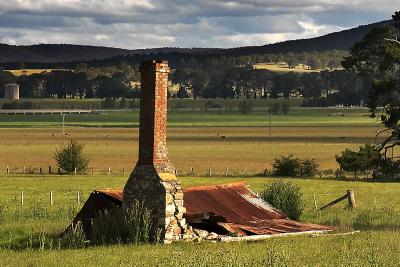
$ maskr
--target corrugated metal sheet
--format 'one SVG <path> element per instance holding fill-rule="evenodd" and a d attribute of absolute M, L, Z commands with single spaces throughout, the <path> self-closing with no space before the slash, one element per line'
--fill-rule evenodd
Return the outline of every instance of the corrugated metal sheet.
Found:
<path fill-rule="evenodd" d="M 197 218 L 196 221 L 193 226 L 199 227 L 203 226 L 207 230 L 224 230 L 221 232 L 234 234 L 238 236 L 258 235 L 288 233 L 321 230 L 332 230 L 332 228 L 325 226 L 298 222 L 288 219 L 286 215 L 261 199 L 254 193 L 243 183 L 217 185 L 194 187 L 184 189 L 184 205 L 187 211 L 185 216 L 190 225 L 190 218 Z M 97 190 L 93 192 L 76 217 L 72 224 L 82 221 L 85 231 L 90 230 L 90 221 L 100 212 L 106 210 L 120 209 L 122 207 L 123 191 L 106 189 L 107 190 Z M 199 218 L 206 217 L 203 221 Z"/>
<path fill-rule="evenodd" d="M 234 184 L 229 184 L 210 186 L 188 188 L 184 190 L 184 204 L 187 210 L 187 213 L 195 213 L 210 212 L 225 217 L 228 222 L 237 223 L 252 221 L 278 219 L 286 218 L 286 215 L 273 207 L 261 199 L 247 188 L 244 183 L 236 183 Z"/>

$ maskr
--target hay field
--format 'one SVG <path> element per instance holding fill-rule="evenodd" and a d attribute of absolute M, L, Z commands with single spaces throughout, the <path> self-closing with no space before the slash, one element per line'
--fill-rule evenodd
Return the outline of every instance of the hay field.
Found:
<path fill-rule="evenodd" d="M 270 168 L 272 160 L 280 155 L 293 154 L 301 158 L 314 158 L 319 162 L 322 169 L 337 169 L 334 156 L 346 148 L 356 148 L 365 142 L 374 143 L 375 139 L 374 134 L 375 128 L 372 124 L 362 126 L 323 126 L 271 127 L 271 137 L 268 127 L 170 127 L 168 134 L 168 145 L 171 159 L 181 174 L 188 173 L 192 166 L 198 175 L 206 174 L 210 168 L 216 173 L 223 174 L 228 166 L 230 175 L 239 175 L 244 173 L 251 174 L 261 173 L 266 168 Z M 137 162 L 138 142 L 138 128 L 109 128 L 67 127 L 66 131 L 70 136 L 62 136 L 62 128 L 28 128 L 0 129 L 0 167 L 3 172 L 8 165 L 12 172 L 22 172 L 23 167 L 37 169 L 41 167 L 47 170 L 47 166 L 51 165 L 56 168 L 55 163 L 52 157 L 55 150 L 73 138 L 78 140 L 86 145 L 85 150 L 90 160 L 90 167 L 97 173 L 105 173 L 110 166 L 113 173 L 121 173 L 122 169 L 129 170 Z"/>

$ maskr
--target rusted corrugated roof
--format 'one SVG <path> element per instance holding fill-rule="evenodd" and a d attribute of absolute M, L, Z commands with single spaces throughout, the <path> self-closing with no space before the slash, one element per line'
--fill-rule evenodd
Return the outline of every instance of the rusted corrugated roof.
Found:
<path fill-rule="evenodd" d="M 184 189 L 184 204 L 188 213 L 192 213 L 211 212 L 217 215 L 225 217 L 228 222 L 235 223 L 240 223 L 250 221 L 278 219 L 286 218 L 286 215 L 273 207 L 261 199 L 247 188 L 244 183 L 237 183 L 233 184 L 228 184 L 211 186 L 195 187 Z"/>
<path fill-rule="evenodd" d="M 219 217 L 225 219 L 222 221 L 216 221 L 212 223 L 221 227 L 228 232 L 233 233 L 239 236 L 288 233 L 321 230 L 332 230 L 332 228 L 325 226 L 298 222 L 288 219 L 286 215 L 261 199 L 254 193 L 243 183 L 235 183 L 219 185 L 192 187 L 184 189 L 184 205 L 187 211 L 186 214 L 188 218 L 192 215 L 205 214 L 213 214 L 214 218 Z M 118 206 L 122 206 L 123 194 L 123 190 L 98 190 L 93 192 L 94 195 L 99 194 L 112 199 Z"/>

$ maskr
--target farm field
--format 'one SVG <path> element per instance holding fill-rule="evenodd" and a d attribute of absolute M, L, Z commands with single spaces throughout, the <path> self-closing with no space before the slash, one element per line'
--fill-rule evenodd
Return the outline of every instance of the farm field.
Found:
<path fill-rule="evenodd" d="M 46 73 L 51 72 L 55 70 L 66 70 L 64 69 L 15 69 L 13 70 L 4 70 L 10 72 L 14 75 L 16 76 L 27 75 L 38 74 L 42 73 Z"/>
<path fill-rule="evenodd" d="M 258 176 L 266 169 L 270 170 L 273 159 L 282 155 L 293 154 L 300 158 L 315 158 L 324 172 L 323 178 L 299 179 L 287 179 L 301 187 L 305 204 L 305 210 L 302 221 L 336 226 L 339 233 L 357 230 L 362 231 L 351 235 L 333 235 L 282 237 L 261 242 L 243 243 L 178 243 L 166 246 L 156 245 L 120 245 L 83 248 L 66 248 L 59 244 L 59 234 L 65 229 L 82 205 L 77 203 L 77 192 L 80 191 L 82 203 L 94 189 L 122 188 L 137 159 L 138 143 L 138 112 L 105 112 L 88 115 L 67 115 L 65 131 L 68 135 L 62 136 L 61 115 L 4 115 L 0 116 L 0 202 L 0 266 L 43 265 L 83 265 L 178 266 L 385 266 L 397 266 L 400 259 L 399 241 L 400 213 L 399 183 L 337 180 L 333 178 L 337 165 L 334 157 L 346 148 L 356 149 L 362 144 L 375 142 L 376 121 L 368 117 L 365 110 L 317 109 L 294 108 L 289 115 L 271 115 L 271 128 L 268 115 L 260 113 L 248 115 L 171 111 L 169 116 L 168 143 L 169 153 L 184 187 L 245 181 L 253 191 L 260 192 L 265 184 L 272 182 L 275 178 Z M 85 144 L 85 150 L 91 162 L 88 175 L 61 175 L 47 174 L 47 168 L 50 164 L 55 172 L 56 166 L 52 157 L 55 150 L 72 139 L 76 139 Z M 313 193 L 319 207 L 344 194 L 349 189 L 355 190 L 357 209 L 347 210 L 344 203 L 321 212 L 314 209 Z M 49 205 L 49 192 L 53 191 L 54 205 Z M 24 193 L 24 206 L 19 202 L 22 189 Z M 46 174 L 37 175 L 40 166 Z M 194 175 L 188 175 L 193 166 Z M 8 166 L 11 174 L 5 174 Z M 109 166 L 112 171 L 107 176 Z"/>
<path fill-rule="evenodd" d="M 264 69 L 276 72 L 291 72 L 304 73 L 319 72 L 322 70 L 320 69 L 310 69 L 309 66 L 302 64 L 297 65 L 295 68 L 290 68 L 287 63 L 283 62 L 279 63 L 274 63 L 276 64 L 270 63 L 271 64 L 265 63 L 255 64 L 254 67 L 256 69 Z"/>
<path fill-rule="evenodd" d="M 289 179 L 301 187 L 306 206 L 302 221 L 327 224 L 337 226 L 339 232 L 358 230 L 362 231 L 351 235 L 281 237 L 260 242 L 244 243 L 178 243 L 171 245 L 138 245 L 134 246 L 122 245 L 73 249 L 58 247 L 58 236 L 69 223 L 80 207 L 76 202 L 76 192 L 81 191 L 84 200 L 94 188 L 122 188 L 127 178 L 121 175 L 105 176 L 44 176 L 1 175 L 0 180 L 1 189 L 0 202 L 2 208 L 0 220 L 0 265 L 12 266 L 31 265 L 35 266 L 56 265 L 61 262 L 67 266 L 81 264 L 92 266 L 101 264 L 116 265 L 149 266 L 308 266 L 395 266 L 399 263 L 400 220 L 399 209 L 400 199 L 398 195 L 400 184 L 392 183 L 353 182 L 318 179 Z M 220 183 L 244 181 L 255 191 L 260 191 L 264 184 L 271 182 L 273 178 L 180 177 L 184 187 Z M 315 211 L 312 197 L 314 193 L 320 206 L 343 194 L 348 189 L 354 190 L 358 207 L 353 211 L 345 209 L 345 205 L 341 204 L 321 212 Z M 25 198 L 24 206 L 19 205 L 20 190 L 24 190 Z M 54 205 L 50 206 L 48 199 L 50 189 L 54 192 Z"/>

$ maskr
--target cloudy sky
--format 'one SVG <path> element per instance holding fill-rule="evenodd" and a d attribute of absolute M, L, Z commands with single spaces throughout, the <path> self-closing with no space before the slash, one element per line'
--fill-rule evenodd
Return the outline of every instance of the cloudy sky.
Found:
<path fill-rule="evenodd" d="M 237 0 L 0 0 L 0 43 L 16 44 L 61 43 L 100 45 L 133 49 L 138 48 L 161 47 L 233 47 L 249 45 L 259 45 L 292 39 L 307 38 L 390 18 L 393 12 L 400 9 L 399 0 Z"/>

